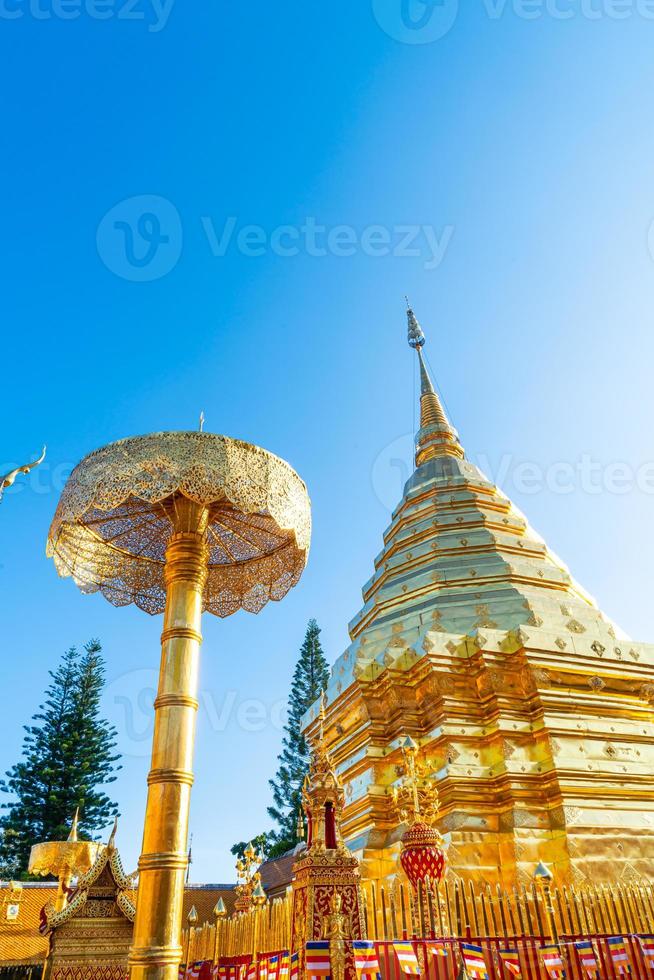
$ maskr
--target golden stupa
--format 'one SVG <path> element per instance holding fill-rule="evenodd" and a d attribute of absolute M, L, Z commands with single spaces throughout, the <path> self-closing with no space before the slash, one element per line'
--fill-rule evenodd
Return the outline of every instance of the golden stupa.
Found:
<path fill-rule="evenodd" d="M 409 343 L 419 356 L 421 425 L 417 435 L 416 466 L 385 535 L 373 576 L 363 589 L 364 606 L 349 625 L 351 644 L 333 666 L 328 694 L 327 741 L 345 788 L 344 839 L 364 863 L 366 876 L 380 880 L 396 873 L 402 833 L 393 803 L 393 790 L 403 776 L 401 746 L 409 735 L 438 787 L 440 805 L 437 825 L 444 838 L 450 875 L 493 884 L 531 880 L 535 864 L 546 861 L 558 881 L 632 881 L 654 875 L 654 645 L 632 642 L 598 607 L 506 496 L 469 460 L 436 392 L 423 358 L 424 333 L 409 309 Z M 317 725 L 318 704 L 305 716 L 305 730 L 312 735 Z"/>

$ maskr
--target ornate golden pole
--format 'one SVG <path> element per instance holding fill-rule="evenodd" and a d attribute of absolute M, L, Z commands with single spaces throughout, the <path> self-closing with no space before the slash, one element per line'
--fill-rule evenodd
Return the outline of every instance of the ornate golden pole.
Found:
<path fill-rule="evenodd" d="M 158 693 L 154 704 L 155 717 L 151 768 L 148 778 L 148 792 L 142 850 L 139 862 L 139 889 L 133 942 L 129 957 L 130 977 L 134 980 L 176 980 L 181 953 L 181 913 L 187 864 L 187 843 L 196 713 L 199 655 L 202 640 L 201 629 L 202 598 L 207 576 L 208 550 L 206 539 L 208 509 L 184 497 L 175 497 L 172 516 L 174 530 L 166 550 L 165 570 L 166 600 Z"/>
<path fill-rule="evenodd" d="M 100 592 L 118 607 L 133 602 L 150 614 L 164 613 L 159 684 L 155 707 L 155 721 L 134 936 L 129 962 L 132 980 L 176 980 L 181 953 L 181 920 L 196 714 L 201 610 L 226 618 L 241 608 L 256 614 L 269 600 L 279 601 L 297 582 L 306 564 L 310 539 L 310 505 L 305 485 L 287 464 L 259 447 L 204 432 L 162 432 L 121 441 L 92 452 L 74 469 L 63 492 L 49 532 L 47 553 L 54 558 L 59 575 L 72 576 L 83 592 Z"/>

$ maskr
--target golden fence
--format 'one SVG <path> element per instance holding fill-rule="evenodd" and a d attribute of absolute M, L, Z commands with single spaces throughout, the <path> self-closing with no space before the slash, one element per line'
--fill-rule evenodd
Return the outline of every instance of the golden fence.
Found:
<path fill-rule="evenodd" d="M 289 949 L 291 944 L 291 907 L 290 894 L 249 912 L 218 920 L 215 925 L 207 923 L 202 926 L 185 931 L 182 945 L 184 962 L 190 963 L 199 961 L 241 958 L 256 959 L 261 953 L 271 953 Z"/>
<path fill-rule="evenodd" d="M 364 914 L 368 938 L 381 943 L 403 938 L 428 939 L 444 937 L 455 941 L 469 939 L 510 940 L 522 937 L 541 941 L 615 935 L 648 935 L 654 932 L 654 886 L 645 884 L 565 886 L 551 889 L 545 884 L 506 890 L 447 880 L 438 886 L 420 889 L 416 895 L 406 884 L 396 882 L 391 886 L 366 881 L 362 886 Z M 288 894 L 259 909 L 186 931 L 183 938 L 184 962 L 235 960 L 249 961 L 265 954 L 291 949 L 291 902 Z"/>
<path fill-rule="evenodd" d="M 482 888 L 473 884 L 447 880 L 439 886 L 420 888 L 415 897 L 408 885 L 397 882 L 390 887 L 367 881 L 363 887 L 364 911 L 369 940 L 386 941 L 405 936 L 419 938 L 447 937 L 462 939 L 471 936 L 509 938 L 518 936 L 547 937 L 620 934 L 650 934 L 654 929 L 654 886 L 646 884 L 550 888 L 536 883 L 509 891 L 498 886 Z"/>

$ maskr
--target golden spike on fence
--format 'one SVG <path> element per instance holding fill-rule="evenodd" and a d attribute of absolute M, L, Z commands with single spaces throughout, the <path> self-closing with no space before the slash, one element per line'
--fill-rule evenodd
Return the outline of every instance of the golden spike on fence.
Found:
<path fill-rule="evenodd" d="M 519 932 L 523 935 L 527 935 L 527 923 L 523 911 L 521 899 L 516 884 L 513 887 L 513 902 L 516 912 L 519 925 Z"/>
<path fill-rule="evenodd" d="M 399 937 L 400 933 L 399 930 L 397 914 L 397 880 L 395 880 L 389 894 L 390 912 L 391 926 L 394 937 Z"/>
<path fill-rule="evenodd" d="M 410 915 L 407 914 L 407 898 L 405 885 L 401 882 L 400 887 L 400 896 L 402 916 L 402 923 L 403 935 L 408 935 L 410 926 Z"/>
<path fill-rule="evenodd" d="M 501 923 L 502 935 L 506 939 L 509 935 L 509 929 L 505 913 L 505 910 L 502 898 L 502 893 L 501 886 L 497 883 L 496 890 L 499 913 L 499 918 Z"/>
<path fill-rule="evenodd" d="M 572 927 L 572 923 L 570 919 L 570 909 L 568 905 L 568 897 L 564 888 L 557 888 L 554 893 L 556 897 L 556 902 L 559 909 L 559 919 L 561 923 L 560 932 L 567 933 L 575 933 Z"/>
<path fill-rule="evenodd" d="M 515 900 L 515 895 L 513 896 L 507 891 L 505 891 L 505 901 L 511 923 L 512 933 L 513 937 L 519 935 L 522 931 L 520 925 L 518 914 L 518 906 Z"/>
<path fill-rule="evenodd" d="M 419 882 L 418 891 L 418 912 L 419 934 L 422 938 L 426 938 L 426 924 L 427 920 L 425 912 L 426 912 L 426 897 L 425 886 L 423 882 Z"/>
<path fill-rule="evenodd" d="M 632 889 L 625 885 L 623 889 L 623 893 L 625 898 L 626 906 L 628 910 L 628 918 L 630 931 L 636 933 L 640 931 L 639 921 L 635 906 L 633 902 Z"/>
<path fill-rule="evenodd" d="M 651 886 L 648 885 L 643 888 L 642 892 L 648 919 L 650 923 L 654 922 L 654 894 Z"/>
<path fill-rule="evenodd" d="M 383 884 L 381 885 L 380 892 L 380 897 L 381 911 L 383 932 L 385 939 L 388 935 L 388 923 L 386 901 L 386 890 Z"/>
<path fill-rule="evenodd" d="M 432 937 L 436 935 L 436 926 L 434 910 L 435 894 L 435 890 L 434 883 L 430 880 L 427 887 L 427 906 L 430 934 Z"/>
<path fill-rule="evenodd" d="M 483 891 L 486 903 L 488 924 L 488 935 L 492 937 L 497 936 L 497 927 L 495 919 L 495 911 L 493 905 L 493 900 L 490 885 L 486 885 Z"/>
<path fill-rule="evenodd" d="M 441 897 L 440 884 L 439 882 L 436 887 L 436 896 L 438 916 L 439 930 L 440 937 L 445 935 L 443 916 L 443 911 L 441 902 L 445 899 Z"/>
<path fill-rule="evenodd" d="M 367 885 L 362 890 L 362 897 L 364 921 L 366 925 L 366 934 L 370 940 L 377 940 L 377 935 L 372 924 L 369 912 L 369 889 Z"/>
<path fill-rule="evenodd" d="M 482 890 L 479 895 L 481 910 L 482 927 L 484 934 L 489 936 L 491 935 L 490 924 L 490 920 L 488 912 L 488 907 L 487 897 L 483 890 Z"/>
<path fill-rule="evenodd" d="M 447 931 L 450 936 L 454 935 L 452 928 L 452 926 L 450 886 L 447 877 L 444 884 L 445 897 L 445 907 L 447 922 Z"/>
<path fill-rule="evenodd" d="M 534 919 L 526 888 L 523 884 L 522 889 L 522 899 L 525 912 L 525 916 L 527 920 L 527 935 L 531 936 L 535 935 L 534 926 Z M 539 934 L 542 935 L 542 930 Z"/>
<path fill-rule="evenodd" d="M 642 888 L 637 884 L 634 888 L 635 901 L 641 920 L 641 930 L 644 931 L 647 927 L 648 915 L 644 904 Z"/>
<path fill-rule="evenodd" d="M 617 925 L 611 913 L 611 909 L 609 901 L 609 897 L 607 891 L 603 885 L 598 887 L 598 898 L 602 912 L 603 917 L 605 924 L 605 931 L 608 933 L 613 933 L 617 929 Z"/>
<path fill-rule="evenodd" d="M 460 904 L 460 883 L 458 879 L 454 883 L 454 908 L 456 928 L 456 934 L 454 935 L 460 936 L 463 925 Z"/>
<path fill-rule="evenodd" d="M 379 937 L 380 933 L 377 906 L 376 882 L 371 882 L 371 910 L 374 923 L 375 934 Z"/>

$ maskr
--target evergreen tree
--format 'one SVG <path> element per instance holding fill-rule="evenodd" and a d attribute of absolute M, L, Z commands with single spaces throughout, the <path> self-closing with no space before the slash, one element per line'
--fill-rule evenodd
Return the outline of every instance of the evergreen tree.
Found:
<path fill-rule="evenodd" d="M 9 812 L 0 819 L 0 877 L 25 877 L 27 870 L 30 848 L 35 842 L 66 839 L 73 814 L 80 807 L 80 836 L 88 837 L 105 827 L 118 810 L 99 787 L 114 781 L 118 757 L 113 751 L 115 747 L 115 731 L 100 715 L 100 698 L 104 683 L 104 665 L 99 642 L 90 641 L 81 655 L 74 647 L 65 653 L 58 668 L 50 674 L 51 680 L 43 703 L 25 730 L 22 759 L 6 773 L 6 780 L 0 782 L 0 788 L 16 798 L 1 807 Z"/>
<path fill-rule="evenodd" d="M 299 841 L 297 834 L 297 820 L 301 805 L 301 789 L 309 764 L 309 747 L 301 732 L 301 718 L 327 686 L 329 678 L 329 668 L 322 649 L 319 637 L 321 631 L 315 619 L 311 619 L 308 624 L 305 637 L 294 672 L 289 700 L 289 714 L 281 753 L 278 757 L 279 766 L 275 779 L 269 781 L 273 795 L 273 805 L 268 808 L 268 813 L 278 825 L 270 835 L 269 857 L 277 857 L 295 846 Z"/>

